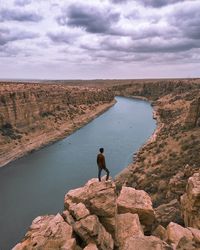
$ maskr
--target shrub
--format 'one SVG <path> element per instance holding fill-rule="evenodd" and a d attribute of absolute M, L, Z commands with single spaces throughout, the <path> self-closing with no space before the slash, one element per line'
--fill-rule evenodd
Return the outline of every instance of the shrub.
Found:
<path fill-rule="evenodd" d="M 3 136 L 7 136 L 10 137 L 10 138 L 15 140 L 16 139 L 20 139 L 22 136 L 18 134 L 15 133 L 15 131 L 10 123 L 7 123 L 3 125 L 2 126 L 0 129 L 0 131 Z"/>
<path fill-rule="evenodd" d="M 42 112 L 41 115 L 41 117 L 44 117 L 42 118 L 47 117 L 53 115 L 53 113 L 48 111 L 44 112 Z"/>

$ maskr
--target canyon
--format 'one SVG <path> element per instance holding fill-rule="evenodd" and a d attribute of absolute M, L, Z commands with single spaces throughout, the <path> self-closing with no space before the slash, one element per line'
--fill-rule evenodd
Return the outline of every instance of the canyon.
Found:
<path fill-rule="evenodd" d="M 175 80 L 161 83 L 146 83 L 139 89 L 134 86 L 129 85 L 125 86 L 115 86 L 114 89 L 116 92 L 126 96 L 141 96 L 150 100 L 154 109 L 154 115 L 157 120 L 157 128 L 156 132 L 153 136 L 139 151 L 135 158 L 135 162 L 131 164 L 116 177 L 116 183 L 120 186 L 126 183 L 126 185 L 143 189 L 151 195 L 155 207 L 167 202 L 169 203 L 174 199 L 180 199 L 180 196 L 184 193 L 188 177 L 199 169 L 200 158 L 198 153 L 200 149 L 199 136 L 200 136 L 199 117 L 200 117 L 199 108 L 200 84 L 199 80 L 189 81 L 190 80 L 176 81 Z"/>
<path fill-rule="evenodd" d="M 47 144 L 51 143 L 68 135 L 88 122 L 107 109 L 115 103 L 113 93 L 105 89 L 97 88 L 91 88 L 83 86 L 77 86 L 79 87 L 52 84 L 20 83 L 1 83 L 0 86 L 0 167 L 19 157 L 27 153 L 37 149 Z"/>
<path fill-rule="evenodd" d="M 68 192 L 65 197 L 65 209 L 62 215 L 41 216 L 35 219 L 23 241 L 16 246 L 14 250 L 29 249 L 138 249 L 182 249 L 191 250 L 200 248 L 199 206 L 200 200 L 199 174 L 200 150 L 200 79 L 174 79 L 161 80 L 133 80 L 83 81 L 74 81 L 72 87 L 70 82 L 59 82 L 55 85 L 50 83 L 44 84 L 43 91 L 38 87 L 42 84 L 16 84 L 12 86 L 8 84 L 1 84 L 0 113 L 0 140 L 2 165 L 24 154 L 65 136 L 81 126 L 112 105 L 114 96 L 119 95 L 127 97 L 140 98 L 150 101 L 154 109 L 154 116 L 157 121 L 157 129 L 151 138 L 140 149 L 134 157 L 134 162 L 128 166 L 112 181 L 99 183 L 95 180 L 91 180 L 83 187 Z M 27 91 L 23 92 L 26 87 Z M 10 91 L 13 87 L 14 91 Z"/>

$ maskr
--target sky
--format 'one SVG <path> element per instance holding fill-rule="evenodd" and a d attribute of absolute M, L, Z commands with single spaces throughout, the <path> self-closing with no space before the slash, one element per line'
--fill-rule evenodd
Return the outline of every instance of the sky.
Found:
<path fill-rule="evenodd" d="M 81 0 L 0 0 L 0 78 L 59 79 L 118 79 L 200 77 L 200 0 Z"/>

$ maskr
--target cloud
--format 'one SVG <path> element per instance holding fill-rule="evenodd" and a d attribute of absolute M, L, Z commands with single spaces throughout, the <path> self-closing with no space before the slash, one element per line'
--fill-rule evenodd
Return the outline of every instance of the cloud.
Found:
<path fill-rule="evenodd" d="M 127 2 L 129 0 L 111 0 L 111 3 L 122 4 Z"/>
<path fill-rule="evenodd" d="M 57 32 L 48 32 L 47 35 L 50 40 L 55 43 L 60 43 L 69 44 L 74 42 L 80 34 L 77 33 L 72 31 L 67 31 L 69 32 L 64 31 L 62 31 Z"/>
<path fill-rule="evenodd" d="M 188 3 L 183 4 L 179 6 L 170 13 L 168 14 L 167 18 L 169 25 L 175 26 L 181 32 L 183 37 L 186 37 L 192 39 L 199 40 L 200 38 L 200 17 L 199 12 L 200 6 L 200 2 L 195 1 L 189 4 L 188 6 Z"/>
<path fill-rule="evenodd" d="M 10 21 L 29 22 L 38 22 L 42 20 L 42 16 L 39 15 L 31 11 L 27 11 L 19 9 L 1 9 L 0 12 L 0 22 Z"/>
<path fill-rule="evenodd" d="M 15 0 L 15 5 L 20 6 L 24 6 L 29 4 L 33 1 L 31 0 Z"/>
<path fill-rule="evenodd" d="M 6 45 L 2 45 L 4 46 L 0 46 L 0 57 L 8 57 L 8 58 L 12 57 L 17 56 L 19 52 L 19 48 L 14 47 Z"/>
<path fill-rule="evenodd" d="M 200 46 L 200 17 L 199 13 L 200 5 L 200 0 L 101 0 L 76 1 L 72 0 L 64 1 L 57 0 L 53 1 L 39 0 L 12 0 L 8 1 L 4 1 L 0 8 L 0 52 L 2 57 L 1 64 L 6 68 L 12 70 L 10 65 L 5 63 L 11 60 L 19 62 L 26 61 L 19 59 L 29 56 L 26 62 L 29 73 L 32 63 L 38 64 L 47 70 L 47 76 L 53 77 L 56 73 L 48 68 L 49 62 L 61 62 L 60 67 L 63 73 L 61 77 L 67 78 L 66 72 L 78 75 L 87 77 L 87 72 L 94 77 L 98 76 L 107 72 L 107 68 L 110 68 L 110 77 L 120 76 L 121 72 L 117 65 L 121 65 L 123 71 L 132 75 L 133 66 L 141 65 L 141 75 L 147 73 L 142 71 L 145 65 L 164 64 L 164 63 L 170 67 L 172 63 L 183 65 L 199 62 Z M 88 72 L 82 70 L 76 65 L 87 65 Z M 21 72 L 24 72 L 23 64 Z M 71 68 L 68 72 L 65 68 Z M 123 63 L 127 66 L 124 68 Z M 157 70 L 159 77 L 159 70 Z"/>
<path fill-rule="evenodd" d="M 117 22 L 120 18 L 120 14 L 117 12 L 112 11 L 111 9 L 105 8 L 98 8 L 91 5 L 79 5 L 73 4 L 75 5 L 70 5 L 68 9 L 62 15 L 57 18 L 58 23 L 61 25 L 65 25 L 73 27 L 80 27 L 86 30 L 87 32 L 92 33 L 99 33 L 99 34 L 111 32 L 111 28 L 112 24 Z"/>
<path fill-rule="evenodd" d="M 120 51 L 132 53 L 155 53 L 153 54 L 162 53 L 176 53 L 190 50 L 194 48 L 200 48 L 200 43 L 191 39 L 181 39 L 183 40 L 175 39 L 171 39 L 166 41 L 162 39 L 158 38 L 154 38 L 156 39 L 150 39 L 152 40 L 147 39 L 135 41 L 128 40 L 127 42 L 124 42 L 120 40 L 116 41 L 115 40 L 105 39 L 103 43 L 100 45 L 106 50 L 112 50 L 120 52 Z"/>
<path fill-rule="evenodd" d="M 158 8 L 172 4 L 179 3 L 177 2 L 182 2 L 185 0 L 138 0 L 139 3 L 140 1 L 140 3 L 145 5 L 146 6 L 151 6 L 155 8 Z"/>
<path fill-rule="evenodd" d="M 14 29 L 12 30 L 5 28 L 4 29 L 0 29 L 0 35 L 1 33 L 0 40 L 0 46 L 4 45 L 10 42 L 22 40 L 29 39 L 31 39 L 39 37 L 39 34 L 35 34 L 37 33 L 22 30 L 18 30 Z"/>
<path fill-rule="evenodd" d="M 171 4 L 175 4 L 176 3 L 186 1 L 184 0 L 111 0 L 112 3 L 121 4 L 123 4 L 129 2 L 137 2 L 142 5 L 157 8 L 163 7 Z"/>

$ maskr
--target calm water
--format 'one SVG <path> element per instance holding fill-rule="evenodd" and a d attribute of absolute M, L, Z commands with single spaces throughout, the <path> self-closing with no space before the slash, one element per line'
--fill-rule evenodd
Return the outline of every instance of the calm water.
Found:
<path fill-rule="evenodd" d="M 153 132 L 156 126 L 155 122 L 152 117 L 152 108 L 148 102 L 121 97 L 117 97 L 117 103 L 106 112 L 70 136 L 64 139 L 11 163 L 5 167 L 0 168 L 0 249 L 5 250 L 10 249 L 16 242 L 20 241 L 33 219 L 39 215 L 52 214 L 62 211 L 64 195 L 69 190 L 81 186 L 89 179 L 97 176 L 96 155 L 99 148 L 104 146 L 107 165 L 113 177 L 132 161 L 133 153 L 137 151 L 140 146 L 145 143 Z"/>

